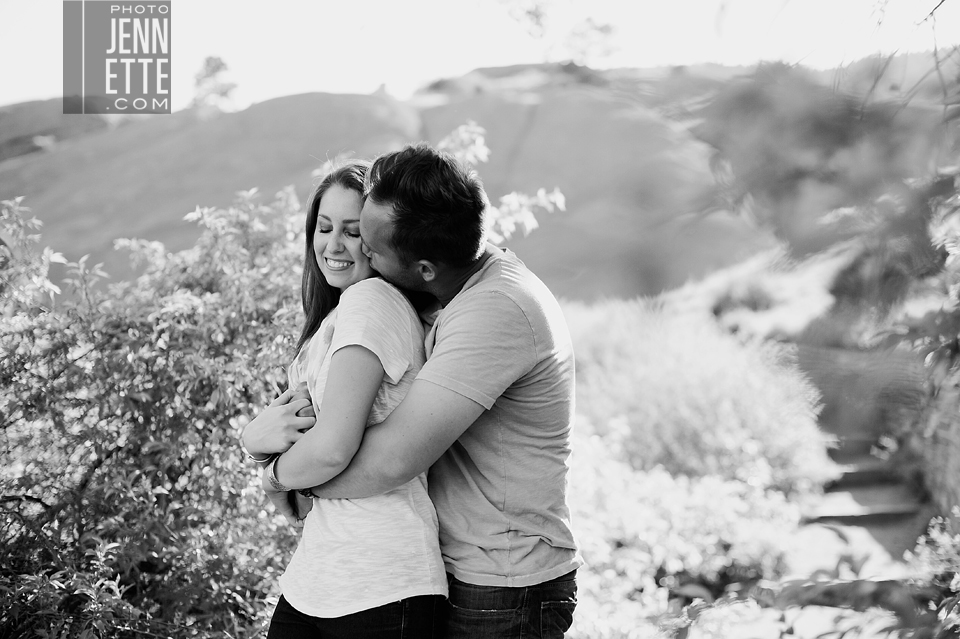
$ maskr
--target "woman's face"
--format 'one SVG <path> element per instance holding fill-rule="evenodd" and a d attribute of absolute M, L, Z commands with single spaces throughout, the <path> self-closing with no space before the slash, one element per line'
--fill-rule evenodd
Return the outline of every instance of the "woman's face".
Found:
<path fill-rule="evenodd" d="M 343 290 L 357 282 L 375 275 L 368 257 L 362 252 L 359 230 L 359 221 L 361 205 L 361 195 L 355 191 L 334 184 L 323 194 L 318 210 L 316 227 L 313 240 L 315 256 L 320 269 L 329 284 L 334 287 Z"/>

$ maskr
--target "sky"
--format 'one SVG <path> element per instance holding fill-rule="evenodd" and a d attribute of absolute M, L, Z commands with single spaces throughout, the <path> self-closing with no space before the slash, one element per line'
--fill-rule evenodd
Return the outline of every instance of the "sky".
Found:
<path fill-rule="evenodd" d="M 932 19 L 924 20 L 938 0 L 538 0 L 546 9 L 546 30 L 538 37 L 512 13 L 534 0 L 363 0 L 171 0 L 171 85 L 173 110 L 185 107 L 193 95 L 194 77 L 207 56 L 220 56 L 229 67 L 229 80 L 238 84 L 234 96 L 236 109 L 274 97 L 307 92 L 370 93 L 383 86 L 393 96 L 405 100 L 417 89 L 438 78 L 457 76 L 479 67 L 566 60 L 571 56 L 569 34 L 587 19 L 614 27 L 601 53 L 584 61 L 595 67 L 646 67 L 712 62 L 730 65 L 749 65 L 766 59 L 830 69 L 868 56 L 899 51 L 920 51 L 960 44 L 960 0 L 945 0 Z M 0 0 L 0 105 L 59 97 L 62 91 L 62 0 Z"/>

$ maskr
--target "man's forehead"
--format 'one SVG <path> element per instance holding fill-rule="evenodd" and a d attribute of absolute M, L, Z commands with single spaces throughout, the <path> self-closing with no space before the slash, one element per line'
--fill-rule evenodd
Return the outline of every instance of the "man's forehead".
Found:
<path fill-rule="evenodd" d="M 390 216 L 392 212 L 392 208 L 387 205 L 376 204 L 368 198 L 364 203 L 360 215 L 361 231 L 368 235 L 364 239 L 375 241 L 379 238 L 383 238 L 385 234 L 389 233 L 391 223 Z"/>
<path fill-rule="evenodd" d="M 388 205 L 377 204 L 368 198 L 364 203 L 361 210 L 360 219 L 368 225 L 379 227 L 382 225 L 390 223 L 390 216 L 393 208 Z"/>

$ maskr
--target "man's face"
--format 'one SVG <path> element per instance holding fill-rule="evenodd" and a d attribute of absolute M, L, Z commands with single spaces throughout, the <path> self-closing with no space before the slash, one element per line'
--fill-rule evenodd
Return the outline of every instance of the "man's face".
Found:
<path fill-rule="evenodd" d="M 393 224 L 391 220 L 393 212 L 391 205 L 376 204 L 369 197 L 362 206 L 359 228 L 363 244 L 363 251 L 370 259 L 371 266 L 385 279 L 399 287 L 417 291 L 424 290 L 424 280 L 419 276 L 416 263 L 410 264 L 399 255 L 390 242 L 393 231 Z"/>

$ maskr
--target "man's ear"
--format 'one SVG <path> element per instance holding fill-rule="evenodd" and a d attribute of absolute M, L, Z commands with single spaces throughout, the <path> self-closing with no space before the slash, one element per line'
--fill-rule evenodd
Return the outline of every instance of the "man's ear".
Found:
<path fill-rule="evenodd" d="M 416 265 L 418 274 L 420 275 L 424 282 L 432 282 L 437 276 L 437 270 L 434 264 L 427 260 L 419 260 Z"/>

